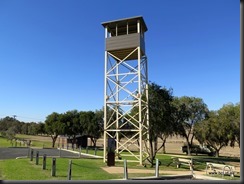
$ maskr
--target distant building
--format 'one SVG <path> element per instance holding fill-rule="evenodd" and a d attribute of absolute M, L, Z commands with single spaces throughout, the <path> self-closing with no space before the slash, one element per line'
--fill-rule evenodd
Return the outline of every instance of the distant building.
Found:
<path fill-rule="evenodd" d="M 71 138 L 67 136 L 63 135 L 59 135 L 58 138 L 58 147 L 65 148 L 72 147 L 73 138 Z M 87 147 L 88 145 L 88 138 L 90 138 L 90 136 L 86 135 L 77 135 L 75 139 L 74 146 L 75 144 L 76 148 L 83 147 Z"/>

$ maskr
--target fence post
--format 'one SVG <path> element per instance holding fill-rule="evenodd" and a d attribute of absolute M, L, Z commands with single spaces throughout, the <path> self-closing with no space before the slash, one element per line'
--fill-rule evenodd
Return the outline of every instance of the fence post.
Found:
<path fill-rule="evenodd" d="M 59 157 L 61 157 L 61 148 L 59 148 Z"/>
<path fill-rule="evenodd" d="M 36 165 L 40 164 L 39 163 L 39 151 L 37 151 L 36 154 Z"/>
<path fill-rule="evenodd" d="M 155 172 L 156 177 L 159 177 L 159 161 L 160 160 L 156 159 L 156 163 Z"/>
<path fill-rule="evenodd" d="M 30 148 L 28 148 L 27 155 L 27 159 L 30 155 Z"/>
<path fill-rule="evenodd" d="M 30 161 L 33 161 L 33 149 L 31 149 Z"/>
<path fill-rule="evenodd" d="M 193 170 L 193 166 L 194 168 L 193 163 L 193 159 L 191 157 L 190 166 L 191 174 L 194 175 Z"/>
<path fill-rule="evenodd" d="M 95 156 L 97 153 L 97 147 L 95 147 L 94 154 Z"/>
<path fill-rule="evenodd" d="M 81 156 L 81 145 L 79 148 L 79 159 Z"/>
<path fill-rule="evenodd" d="M 56 176 L 56 158 L 52 158 L 52 163 L 51 176 Z"/>
<path fill-rule="evenodd" d="M 128 172 L 127 165 L 127 161 L 128 160 L 124 159 L 124 179 L 127 180 L 128 178 Z"/>
<path fill-rule="evenodd" d="M 45 170 L 46 168 L 46 154 L 44 154 L 43 157 L 43 165 L 42 169 Z"/>
<path fill-rule="evenodd" d="M 72 168 L 72 160 L 69 160 L 68 174 L 68 175 L 67 179 L 70 180 L 71 180 Z"/>

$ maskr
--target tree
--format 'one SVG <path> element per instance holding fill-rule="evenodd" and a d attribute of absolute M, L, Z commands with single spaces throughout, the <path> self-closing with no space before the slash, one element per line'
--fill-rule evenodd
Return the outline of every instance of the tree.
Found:
<path fill-rule="evenodd" d="M 222 121 L 217 111 L 211 111 L 209 114 L 209 118 L 201 122 L 197 122 L 195 126 L 195 135 L 197 140 L 202 144 L 204 144 L 204 143 L 211 146 L 216 152 L 215 156 L 218 157 L 219 155 L 219 151 L 224 147 L 228 145 L 230 139 L 229 138 L 228 134 L 230 129 L 229 128 L 228 124 Z"/>
<path fill-rule="evenodd" d="M 73 148 L 76 141 L 76 137 L 77 135 L 81 135 L 83 132 L 83 128 L 81 124 L 80 123 L 80 113 L 76 110 L 70 110 L 72 111 L 68 111 L 62 115 L 61 120 L 65 125 L 65 132 L 68 136 L 72 138 L 72 146 Z"/>
<path fill-rule="evenodd" d="M 5 136 L 7 139 L 11 141 L 11 144 L 13 140 L 16 139 L 15 134 L 16 136 L 16 131 L 15 127 L 12 127 L 8 128 L 8 130 L 4 133 L 6 133 Z"/>
<path fill-rule="evenodd" d="M 36 128 L 37 134 L 42 134 L 40 135 L 45 134 L 45 124 L 43 122 L 39 122 L 39 124 L 38 122 Z"/>
<path fill-rule="evenodd" d="M 37 135 L 38 133 L 38 124 L 34 122 L 29 122 L 31 123 L 27 123 L 29 124 L 28 129 L 28 134 L 31 135 Z"/>
<path fill-rule="evenodd" d="M 178 110 L 178 114 L 177 116 L 180 123 L 180 127 L 179 125 L 177 131 L 180 135 L 186 139 L 186 143 L 188 152 L 188 155 L 190 155 L 190 147 L 192 146 L 194 137 L 195 137 L 194 126 L 197 122 L 203 121 L 208 115 L 209 110 L 208 110 L 207 106 L 201 98 L 182 96 L 184 97 L 175 97 L 174 102 L 175 106 Z"/>
<path fill-rule="evenodd" d="M 8 116 L 4 117 L 6 118 L 0 119 L 0 132 L 3 132 L 7 131 L 10 127 L 15 127 L 15 132 L 16 132 L 20 133 L 18 131 L 22 128 L 18 127 L 20 126 L 20 122 L 16 119 Z"/>
<path fill-rule="evenodd" d="M 28 135 L 29 133 L 28 134 L 29 127 L 28 129 L 29 123 L 23 123 L 21 129 L 21 133 L 24 134 Z"/>
<path fill-rule="evenodd" d="M 229 126 L 229 131 L 228 135 L 230 140 L 230 146 L 232 147 L 236 146 L 235 145 L 236 142 L 239 146 L 240 148 L 240 105 L 239 103 L 235 105 L 232 103 L 227 103 L 229 104 L 224 104 L 222 108 L 218 110 L 219 117 L 221 118 L 222 122 L 226 122 L 224 123 Z"/>
<path fill-rule="evenodd" d="M 103 110 L 96 110 L 94 113 L 94 118 L 92 120 L 92 124 L 88 130 L 89 135 L 91 136 L 91 139 L 94 145 L 94 147 L 96 147 L 96 143 L 97 141 L 101 136 L 103 132 L 104 119 L 103 121 L 104 114 Z"/>
<path fill-rule="evenodd" d="M 160 86 L 154 83 L 153 83 L 148 86 L 149 100 L 149 118 L 150 116 L 149 123 L 149 143 L 150 147 L 149 160 L 147 160 L 151 163 L 151 167 L 153 166 L 153 162 L 155 158 L 157 153 L 165 144 L 167 137 L 174 134 L 174 130 L 176 126 L 176 123 L 174 115 L 175 109 L 172 103 L 173 101 L 172 89 L 167 89 Z M 158 138 L 162 139 L 163 142 L 162 145 L 158 146 Z"/>
<path fill-rule="evenodd" d="M 231 146 L 235 146 L 235 143 L 236 141 L 240 149 L 240 103 L 237 103 L 234 108 L 235 114 L 235 118 L 233 119 L 235 119 L 233 123 L 234 135 L 234 139 L 232 139 L 232 141 Z"/>
<path fill-rule="evenodd" d="M 195 129 L 196 138 L 199 142 L 203 144 L 204 143 L 209 145 L 215 149 L 216 153 L 216 157 L 218 157 L 221 149 L 229 144 L 229 142 L 232 147 L 236 144 L 234 143 L 237 142 L 240 148 L 240 104 L 233 105 L 232 103 L 228 103 L 230 104 L 226 104 L 221 108 L 217 111 L 213 111 L 209 114 L 209 118 L 203 121 L 196 124 Z"/>
<path fill-rule="evenodd" d="M 6 118 L 0 119 L 0 132 L 2 137 L 5 137 L 12 142 L 13 139 L 15 139 L 15 136 L 16 134 L 21 132 L 21 125 L 20 121 L 19 121 L 16 119 L 8 116 L 4 117 Z"/>
<path fill-rule="evenodd" d="M 56 140 L 59 134 L 60 135 L 64 133 L 65 124 L 60 121 L 61 117 L 61 115 L 56 112 L 53 112 L 53 113 L 47 116 L 45 122 L 45 129 L 48 135 L 50 135 L 52 139 L 52 147 L 54 148 Z"/>
<path fill-rule="evenodd" d="M 102 128 L 101 125 L 103 125 L 103 111 L 96 111 L 96 113 L 92 111 L 88 111 L 86 112 L 81 112 L 80 115 L 80 122 L 84 130 L 84 134 L 88 135 L 90 138 L 92 142 L 94 147 L 96 146 L 97 139 L 101 136 L 101 132 Z"/>

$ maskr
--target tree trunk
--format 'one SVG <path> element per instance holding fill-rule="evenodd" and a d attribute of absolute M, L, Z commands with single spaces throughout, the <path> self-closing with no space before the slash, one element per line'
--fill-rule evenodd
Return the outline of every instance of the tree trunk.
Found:
<path fill-rule="evenodd" d="M 90 138 L 93 144 L 93 147 L 96 147 L 96 139 L 93 137 Z"/>
<path fill-rule="evenodd" d="M 148 160 L 150 163 L 152 168 L 153 166 L 153 158 L 154 160 L 153 154 L 154 156 L 153 151 L 154 153 L 153 148 L 154 150 L 153 145 L 153 141 L 151 140 L 149 140 L 150 148 L 149 160 Z"/>
<path fill-rule="evenodd" d="M 166 152 L 166 145 L 165 147 L 167 137 L 163 138 L 161 138 L 162 142 L 163 142 L 162 145 L 162 151 L 164 155 Z"/>
<path fill-rule="evenodd" d="M 74 151 L 74 146 L 76 142 L 76 136 L 74 135 L 72 139 L 72 148 Z"/>
<path fill-rule="evenodd" d="M 190 145 L 193 145 L 193 141 L 195 134 L 193 132 L 191 139 Z"/>
<path fill-rule="evenodd" d="M 96 145 L 97 139 L 94 139 L 94 147 L 96 147 Z"/>
<path fill-rule="evenodd" d="M 56 134 L 55 136 L 51 136 L 52 140 L 52 148 L 54 148 L 56 140 L 58 136 Z"/>
<path fill-rule="evenodd" d="M 216 150 L 216 152 L 215 157 L 218 158 L 219 156 L 219 151 L 221 150 Z"/>
<path fill-rule="evenodd" d="M 164 155 L 166 152 L 165 143 L 164 141 L 163 144 L 162 151 Z"/>
<path fill-rule="evenodd" d="M 191 155 L 189 142 L 188 138 L 186 138 L 187 142 L 187 155 Z"/>

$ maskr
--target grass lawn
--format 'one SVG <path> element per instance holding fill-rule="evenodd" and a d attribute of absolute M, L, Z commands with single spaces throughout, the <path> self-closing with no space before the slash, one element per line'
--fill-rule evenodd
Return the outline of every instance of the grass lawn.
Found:
<path fill-rule="evenodd" d="M 56 158 L 56 176 L 51 176 L 51 168 L 52 158 L 47 158 L 46 170 L 42 170 L 42 160 L 40 157 L 39 165 L 36 165 L 35 161 L 31 161 L 28 159 L 20 159 L 0 160 L 0 168 L 1 174 L 0 179 L 5 180 L 67 180 L 68 169 L 69 161 L 71 159 L 63 158 Z M 72 159 L 72 180 L 102 180 L 115 179 L 119 179 L 123 178 L 123 174 L 110 174 L 102 170 L 100 167 L 104 165 L 101 159 Z"/>
<path fill-rule="evenodd" d="M 0 136 L 0 147 L 10 147 L 11 146 L 11 142 L 8 140 Z"/>
<path fill-rule="evenodd" d="M 35 160 L 31 161 L 29 159 L 16 159 L 0 160 L 0 179 L 3 180 L 67 180 L 68 171 L 68 167 L 70 159 L 68 158 L 56 158 L 56 176 L 51 176 L 51 168 L 52 158 L 47 158 L 46 166 L 46 170 L 42 170 L 42 157 L 40 157 L 39 164 L 40 165 L 36 165 Z M 119 179 L 123 179 L 123 173 L 113 174 L 108 173 L 101 169 L 101 167 L 106 167 L 106 163 L 103 163 L 102 159 L 72 159 L 72 180 L 104 180 Z M 162 156 L 161 159 L 165 161 L 161 163 L 160 170 L 190 170 L 186 166 L 178 169 L 174 166 L 167 166 L 169 161 L 167 157 Z M 128 162 L 128 168 L 149 169 L 155 170 L 155 168 L 145 168 L 137 164 L 139 163 Z M 155 174 L 147 174 L 149 173 L 142 174 L 138 174 L 140 173 L 135 174 L 129 173 L 129 177 L 137 177 L 152 176 Z M 116 162 L 116 167 L 123 166 L 123 162 Z M 227 176 L 223 177 L 228 180 L 232 180 L 233 178 Z M 236 176 L 233 180 L 240 180 L 240 176 Z M 216 175 L 216 177 L 222 178 L 222 175 Z"/>
<path fill-rule="evenodd" d="M 42 158 L 40 156 L 39 165 L 35 165 L 35 158 L 32 162 L 28 159 L 14 159 L 0 160 L 0 180 L 67 180 L 68 166 L 70 158 L 56 158 L 57 167 L 56 168 L 56 177 L 51 176 L 51 164 L 52 158 L 47 157 L 47 169 L 45 170 L 42 169 Z M 101 167 L 107 167 L 106 163 L 103 163 L 103 159 L 83 159 L 85 158 L 78 159 L 72 158 L 72 180 L 99 180 L 122 179 L 124 174 L 112 174 L 108 173 L 101 169 Z M 194 164 L 194 170 L 197 171 L 205 170 L 206 166 L 206 162 L 211 162 L 224 164 L 233 163 L 240 163 L 240 158 L 222 157 L 217 158 L 208 156 L 201 155 L 193 156 L 189 156 L 189 158 L 193 158 Z M 157 154 L 157 158 L 161 163 L 159 170 L 176 170 L 180 171 L 188 170 L 189 172 L 189 167 L 182 165 L 182 168 L 176 168 L 176 165 L 172 164 L 172 160 L 171 155 L 163 154 Z M 44 145 L 51 145 L 51 137 L 50 140 L 46 137 L 45 139 L 39 139 L 40 136 L 17 135 L 18 138 L 30 139 L 33 140 L 33 146 L 40 147 Z M 128 168 L 146 169 L 150 169 L 155 170 L 155 168 L 150 168 L 150 164 L 145 167 L 140 166 L 138 162 L 127 162 Z M 4 138 L 0 137 L 0 147 L 10 147 L 11 143 Z M 155 174 L 130 174 L 129 172 L 129 177 L 151 176 Z M 119 167 L 123 167 L 123 159 L 130 159 L 125 155 L 120 162 L 117 160 L 115 165 Z M 95 154 L 95 150 L 89 148 L 87 153 L 86 149 L 81 150 L 82 153 Z M 103 156 L 103 150 L 98 149 L 96 152 L 96 155 Z M 236 180 L 240 180 L 240 174 L 233 178 Z M 228 180 L 233 179 L 225 175 L 224 178 Z M 179 154 L 178 157 L 182 157 L 186 155 Z M 216 177 L 222 178 L 222 175 L 216 175 Z M 76 151 L 80 151 L 77 148 Z"/>

